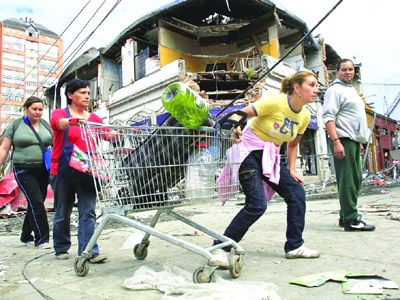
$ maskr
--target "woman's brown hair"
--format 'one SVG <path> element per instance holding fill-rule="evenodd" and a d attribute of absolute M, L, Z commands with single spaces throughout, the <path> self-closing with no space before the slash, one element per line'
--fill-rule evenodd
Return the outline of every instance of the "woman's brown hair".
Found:
<path fill-rule="evenodd" d="M 293 89 L 294 84 L 298 84 L 300 86 L 303 84 L 307 77 L 312 76 L 316 78 L 318 81 L 318 78 L 316 74 L 310 71 L 306 70 L 303 70 L 296 73 L 289 77 L 285 77 L 282 82 L 281 85 L 280 92 L 283 93 L 288 94 L 292 94 L 294 89 L 294 87 Z"/>

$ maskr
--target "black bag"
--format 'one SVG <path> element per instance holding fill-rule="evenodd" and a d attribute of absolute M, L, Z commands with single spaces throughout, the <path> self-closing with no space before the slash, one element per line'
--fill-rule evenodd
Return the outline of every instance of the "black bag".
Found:
<path fill-rule="evenodd" d="M 185 165 L 190 154 L 191 145 L 193 145 L 193 137 L 190 135 L 191 131 L 182 127 L 172 116 L 169 116 L 158 129 L 143 142 L 124 160 L 124 165 L 127 166 L 126 171 L 130 186 L 130 196 L 133 197 L 135 203 L 148 203 L 147 207 L 151 205 L 157 206 L 161 204 L 165 199 L 168 189 L 173 187 L 184 178 L 185 169 Z"/>

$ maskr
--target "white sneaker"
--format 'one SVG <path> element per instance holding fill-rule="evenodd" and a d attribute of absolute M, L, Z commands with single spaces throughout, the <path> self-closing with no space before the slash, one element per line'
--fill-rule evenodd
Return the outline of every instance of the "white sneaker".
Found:
<path fill-rule="evenodd" d="M 218 266 L 221 268 L 225 269 L 229 269 L 229 264 L 228 253 L 222 249 L 218 249 L 214 250 L 210 253 L 214 256 L 209 260 L 209 264 L 211 265 Z"/>
<path fill-rule="evenodd" d="M 317 258 L 320 256 L 320 252 L 316 250 L 309 249 L 303 245 L 302 246 L 296 249 L 286 252 L 286 257 L 287 259 L 306 258 Z"/>
<path fill-rule="evenodd" d="M 35 245 L 34 241 L 29 241 L 25 243 L 26 246 L 31 247 L 35 246 Z"/>
<path fill-rule="evenodd" d="M 43 249 L 51 249 L 51 247 L 49 243 L 48 242 L 44 242 L 44 243 L 38 245 L 36 248 Z"/>

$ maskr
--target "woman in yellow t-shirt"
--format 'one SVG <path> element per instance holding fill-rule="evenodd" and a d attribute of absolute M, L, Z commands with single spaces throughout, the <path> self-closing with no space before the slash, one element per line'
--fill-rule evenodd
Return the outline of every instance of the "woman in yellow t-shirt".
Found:
<path fill-rule="evenodd" d="M 304 183 L 302 178 L 296 174 L 295 166 L 298 150 L 298 144 L 310 121 L 310 113 L 304 106 L 314 101 L 319 91 L 317 87 L 318 81 L 316 74 L 303 70 L 283 79 L 280 94 L 270 94 L 242 109 L 250 119 L 243 131 L 238 127 L 236 131 L 236 138 L 240 151 L 239 179 L 245 196 L 245 205 L 234 218 L 226 229 L 224 235 L 239 243 L 250 227 L 263 215 L 267 208 L 267 202 L 276 191 L 287 203 L 287 220 L 286 241 L 284 248 L 286 258 L 316 258 L 320 256 L 320 252 L 305 247 L 302 235 L 305 224 L 306 202 L 306 194 L 302 185 Z M 214 264 L 224 268 L 229 268 L 227 253 L 231 247 L 213 250 L 213 256 L 211 260 Z M 280 146 L 287 141 L 288 168 L 283 165 L 280 160 Z M 221 241 L 215 240 L 214 245 L 219 244 Z"/>

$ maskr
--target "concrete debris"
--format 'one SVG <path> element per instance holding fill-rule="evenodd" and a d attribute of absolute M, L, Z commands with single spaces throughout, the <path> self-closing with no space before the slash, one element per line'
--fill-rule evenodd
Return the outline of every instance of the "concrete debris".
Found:
<path fill-rule="evenodd" d="M 6 261 L 2 259 L 1 261 L 0 259 L 0 276 L 5 276 L 7 273 L 7 269 L 11 267 L 9 266 L 4 264 L 5 262 Z"/>

